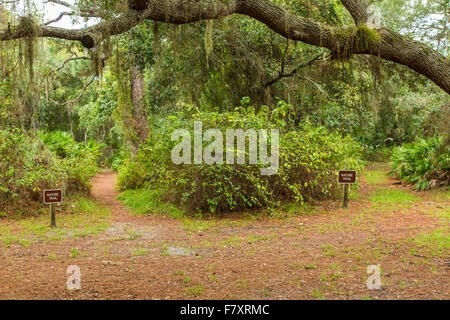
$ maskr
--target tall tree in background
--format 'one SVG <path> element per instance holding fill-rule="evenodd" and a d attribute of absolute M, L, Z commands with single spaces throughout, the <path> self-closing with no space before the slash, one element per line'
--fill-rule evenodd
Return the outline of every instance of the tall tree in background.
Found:
<path fill-rule="evenodd" d="M 145 85 L 144 73 L 147 68 L 151 67 L 154 61 L 153 46 L 152 27 L 148 21 L 132 29 L 125 35 L 122 43 L 125 47 L 125 54 L 130 58 L 126 61 L 129 67 L 129 72 L 131 92 L 131 99 L 133 106 L 133 124 L 135 136 L 134 142 L 132 148 L 134 154 L 139 145 L 143 143 L 149 136 L 149 128 L 147 114 L 147 109 L 145 95 Z"/>
<path fill-rule="evenodd" d="M 142 71 L 140 67 L 136 65 L 132 65 L 130 68 L 130 73 L 131 95 L 132 101 L 134 108 L 134 112 L 133 116 L 134 120 L 134 127 L 137 139 L 137 146 L 144 142 L 148 137 L 149 132 L 148 125 L 148 121 L 146 115 L 146 109 L 144 95 L 144 91 L 145 87 L 144 78 Z"/>

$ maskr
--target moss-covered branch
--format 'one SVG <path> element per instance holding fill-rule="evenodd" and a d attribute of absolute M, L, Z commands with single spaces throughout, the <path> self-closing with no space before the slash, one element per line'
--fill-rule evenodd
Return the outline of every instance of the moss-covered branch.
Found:
<path fill-rule="evenodd" d="M 337 29 L 321 23 L 291 14 L 268 0 L 199 0 L 194 1 L 176 0 L 132 0 L 129 11 L 117 18 L 101 22 L 94 26 L 82 29 L 66 29 L 40 25 L 33 29 L 35 37 L 52 37 L 64 39 L 81 41 L 83 45 L 89 48 L 98 45 L 104 38 L 126 32 L 146 19 L 174 24 L 184 24 L 202 20 L 219 19 L 232 14 L 243 14 L 260 21 L 279 34 L 290 39 L 329 49 L 338 56 L 346 57 L 355 54 L 366 54 L 375 55 L 390 61 L 405 65 L 430 79 L 448 93 L 450 93 L 450 64 L 448 59 L 433 49 L 423 44 L 386 29 L 373 30 L 364 25 L 367 20 L 367 7 L 362 0 L 341 0 L 352 15 L 357 26 L 353 30 Z M 0 32 L 0 41 L 26 37 L 28 29 L 21 24 Z"/>

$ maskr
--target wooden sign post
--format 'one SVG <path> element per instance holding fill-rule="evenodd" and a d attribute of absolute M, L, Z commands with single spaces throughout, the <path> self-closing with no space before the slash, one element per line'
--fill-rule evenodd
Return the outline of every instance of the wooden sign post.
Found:
<path fill-rule="evenodd" d="M 354 170 L 340 170 L 338 176 L 338 180 L 339 184 L 343 184 L 343 202 L 342 207 L 344 208 L 348 208 L 348 185 L 351 184 L 355 184 L 356 182 L 356 171 Z"/>
<path fill-rule="evenodd" d="M 44 204 L 50 204 L 51 225 L 52 228 L 57 226 L 56 225 L 56 217 L 55 212 L 56 208 L 55 208 L 54 204 L 63 202 L 62 201 L 62 190 L 60 189 L 53 189 L 51 190 L 44 190 Z"/>

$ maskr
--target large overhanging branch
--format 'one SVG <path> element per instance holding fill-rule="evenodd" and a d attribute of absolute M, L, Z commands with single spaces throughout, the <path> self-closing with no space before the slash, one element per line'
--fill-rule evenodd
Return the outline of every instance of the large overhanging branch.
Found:
<path fill-rule="evenodd" d="M 428 46 L 392 31 L 384 28 L 377 30 L 368 29 L 365 25 L 368 18 L 367 7 L 363 0 L 341 0 L 354 19 L 357 26 L 351 29 L 335 28 L 298 16 L 291 14 L 268 0 L 129 0 L 130 10 L 117 18 L 101 22 L 94 26 L 82 29 L 66 29 L 42 25 L 36 26 L 33 36 L 39 37 L 52 37 L 70 40 L 78 40 L 87 48 L 95 47 L 106 37 L 126 32 L 146 19 L 174 24 L 183 24 L 210 19 L 220 19 L 233 14 L 242 14 L 253 18 L 263 23 L 277 33 L 287 38 L 331 50 L 338 57 L 346 58 L 353 54 L 371 54 L 407 66 L 430 79 L 448 93 L 450 93 L 450 63 L 448 59 Z M 22 38 L 28 36 L 27 29 L 20 25 L 8 30 L 0 31 L 0 41 Z"/>
<path fill-rule="evenodd" d="M 368 16 L 368 7 L 364 1 L 360 0 L 340 0 L 349 12 L 357 25 L 364 24 L 366 23 L 369 17 Z"/>

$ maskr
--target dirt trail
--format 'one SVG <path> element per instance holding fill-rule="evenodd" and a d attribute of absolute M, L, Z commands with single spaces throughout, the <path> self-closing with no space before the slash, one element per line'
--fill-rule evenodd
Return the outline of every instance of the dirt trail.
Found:
<path fill-rule="evenodd" d="M 101 171 L 91 181 L 91 195 L 95 200 L 110 211 L 112 216 L 112 221 L 111 225 L 106 231 L 103 238 L 126 237 L 130 237 L 130 233 L 136 232 L 139 233 L 139 237 L 145 239 L 153 239 L 159 232 L 156 230 L 160 230 L 166 227 L 170 227 L 174 223 L 158 223 L 159 227 L 154 227 L 151 220 L 158 219 L 157 217 L 142 217 L 134 216 L 131 211 L 126 208 L 117 198 L 119 195 L 117 184 L 117 173 L 112 171 Z"/>
<path fill-rule="evenodd" d="M 116 183 L 117 173 L 110 171 L 104 171 L 97 174 L 92 180 L 92 185 L 91 192 L 93 196 L 108 205 L 118 205 L 121 203 L 115 198 L 118 196 L 118 192 L 116 192 Z"/>
<path fill-rule="evenodd" d="M 420 235 L 442 229 L 448 221 L 449 197 L 443 192 L 417 193 L 402 185 L 394 185 L 395 180 L 382 174 L 388 171 L 386 165 L 375 165 L 368 169 L 381 172 L 381 179 L 370 183 L 361 174 L 361 188 L 356 199 L 351 199 L 348 210 L 340 209 L 340 201 L 328 201 L 318 204 L 312 212 L 291 213 L 282 219 L 267 218 L 255 219 L 238 217 L 218 219 L 177 219 L 153 215 L 135 216 L 116 199 L 118 193 L 115 186 L 116 174 L 112 172 L 100 172 L 92 181 L 92 197 L 111 211 L 106 220 L 93 213 L 58 213 L 58 230 L 45 229 L 32 218 L 20 222 L 0 220 L 0 299 L 282 299 L 449 299 L 448 249 L 439 251 L 410 240 Z M 411 202 L 382 204 L 374 202 L 371 195 L 380 190 L 394 190 L 415 197 Z M 381 265 L 383 290 L 367 290 L 366 283 L 368 265 Z M 82 275 L 81 290 L 68 291 L 66 287 L 67 276 L 66 271 L 69 265 L 79 265 Z M 448 235 L 436 233 L 436 237 L 448 242 Z M 34 238 L 25 235 L 31 230 L 39 236 Z M 77 231 L 83 224 L 88 233 L 81 233 Z M 65 219 L 74 223 L 64 225 Z"/>
<path fill-rule="evenodd" d="M 116 181 L 117 183 L 117 173 L 112 171 L 102 171 L 92 178 L 91 182 L 92 184 L 91 189 L 91 193 L 94 199 L 95 199 L 110 210 L 112 214 L 115 221 L 120 221 L 127 220 L 131 217 L 131 212 L 124 207 L 120 201 L 116 199 L 118 196 Z"/>

